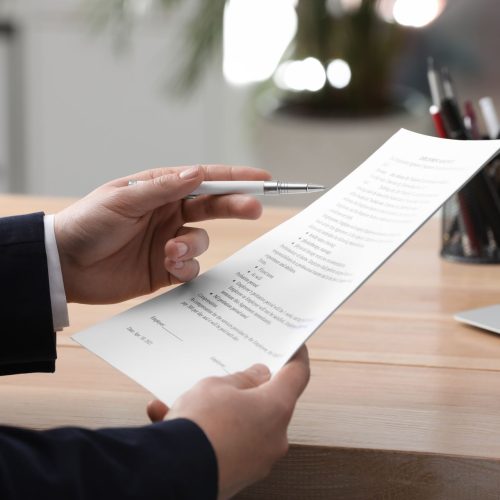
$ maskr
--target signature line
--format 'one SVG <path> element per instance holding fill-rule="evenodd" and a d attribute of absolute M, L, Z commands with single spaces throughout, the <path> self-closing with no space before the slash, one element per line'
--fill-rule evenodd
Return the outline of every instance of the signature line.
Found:
<path fill-rule="evenodd" d="M 162 326 L 162 330 L 163 329 L 168 333 L 180 341 L 183 341 L 183 339 L 178 336 L 168 329 L 166 327 Z"/>

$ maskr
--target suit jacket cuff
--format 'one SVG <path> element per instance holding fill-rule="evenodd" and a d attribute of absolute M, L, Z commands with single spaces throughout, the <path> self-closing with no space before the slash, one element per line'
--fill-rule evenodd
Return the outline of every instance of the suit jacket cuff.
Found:
<path fill-rule="evenodd" d="M 2 328 L 0 332 L 0 375 L 31 372 L 35 371 L 50 372 L 55 370 L 56 348 L 55 335 L 53 326 L 47 263 L 44 240 L 43 212 L 26 215 L 0 218 L 0 294 L 2 313 Z"/>

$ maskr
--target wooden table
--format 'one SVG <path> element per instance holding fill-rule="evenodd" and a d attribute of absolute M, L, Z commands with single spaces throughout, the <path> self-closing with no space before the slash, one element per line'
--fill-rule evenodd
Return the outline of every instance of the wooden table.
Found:
<path fill-rule="evenodd" d="M 452 264 L 439 259 L 439 222 L 435 219 L 429 222 L 321 327 L 308 344 L 312 367 L 312 379 L 297 407 L 289 432 L 291 450 L 266 480 L 238 495 L 242 499 L 426 499 L 500 499 L 500 337 L 456 323 L 451 317 L 455 311 L 500 302 L 500 266 Z M 38 374 L 4 377 L 0 380 L 0 422 L 42 429 L 66 424 L 91 427 L 145 424 L 145 404 L 151 397 L 148 392 L 111 367 L 70 340 L 69 335 L 138 303 L 139 299 L 112 306 L 70 305 L 71 327 L 59 335 L 57 371 L 54 375 Z M 204 270 L 295 213 L 292 209 L 267 209 L 259 222 L 213 221 L 204 224 L 211 234 L 211 247 L 201 260 Z M 70 201 L 62 199 L 0 196 L 0 215 L 40 210 L 55 211 Z"/>

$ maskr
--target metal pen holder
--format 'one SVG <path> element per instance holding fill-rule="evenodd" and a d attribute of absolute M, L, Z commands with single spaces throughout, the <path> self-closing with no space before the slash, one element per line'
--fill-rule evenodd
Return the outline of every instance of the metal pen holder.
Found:
<path fill-rule="evenodd" d="M 442 220 L 442 242 L 441 255 L 444 259 L 457 262 L 485 264 L 500 263 L 500 154 L 492 160 L 485 166 L 458 192 L 454 195 L 443 205 Z"/>

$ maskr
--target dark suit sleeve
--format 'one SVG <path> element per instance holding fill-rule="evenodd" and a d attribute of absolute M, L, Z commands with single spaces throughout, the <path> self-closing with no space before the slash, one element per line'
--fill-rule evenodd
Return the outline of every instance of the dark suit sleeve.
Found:
<path fill-rule="evenodd" d="M 5 500 L 24 500 L 41 499 L 62 500 L 104 500 L 119 499 L 176 500 L 191 499 L 196 500 L 215 499 L 217 495 L 217 463 L 212 446 L 200 428 L 190 420 L 179 419 L 138 428 L 116 429 L 106 429 L 95 431 L 73 428 L 65 428 L 39 432 L 0 426 L 0 499 Z"/>
<path fill-rule="evenodd" d="M 56 351 L 55 336 L 53 326 L 44 235 L 43 212 L 28 215 L 0 218 L 0 306 L 2 321 L 0 332 L 0 375 L 33 372 L 53 372 L 55 368 Z"/>
<path fill-rule="evenodd" d="M 91 430 L 73 428 L 63 428 L 40 432 L 29 430 L 0 426 L 0 500 L 60 499 L 91 500 L 107 499 L 214 499 L 217 494 L 217 462 L 212 446 L 201 429 L 189 420 L 179 419 L 138 428 Z M 44 236 L 43 213 L 0 218 L 0 303 L 2 322 L 0 333 L 0 375 L 31 372 L 53 372 L 55 368 L 56 348 L 53 326 Z"/>

